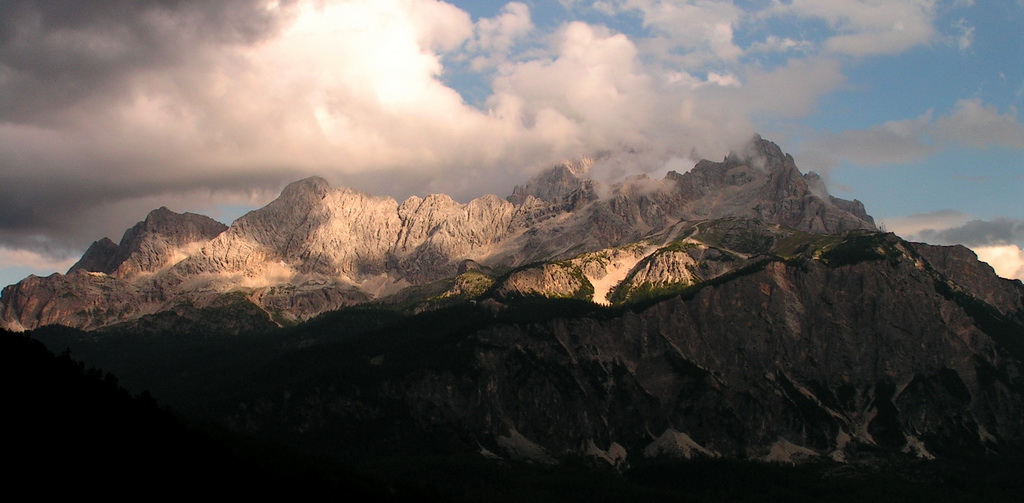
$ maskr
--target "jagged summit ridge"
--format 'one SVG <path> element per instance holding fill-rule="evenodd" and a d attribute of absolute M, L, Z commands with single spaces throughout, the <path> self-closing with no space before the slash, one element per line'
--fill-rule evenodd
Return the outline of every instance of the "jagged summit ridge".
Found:
<path fill-rule="evenodd" d="M 126 231 L 119 244 L 114 244 L 108 237 L 94 242 L 79 261 L 69 269 L 68 274 L 78 271 L 99 272 L 125 277 L 129 277 L 137 274 L 155 272 L 196 251 L 194 244 L 207 242 L 225 230 L 227 226 L 208 217 L 192 213 L 177 214 L 164 206 L 149 213 L 145 219 Z"/>
<path fill-rule="evenodd" d="M 381 298 L 413 285 L 421 285 L 458 275 L 459 264 L 469 260 L 487 267 L 509 268 L 536 261 L 559 260 L 647 239 L 664 241 L 679 223 L 728 217 L 752 218 L 813 233 L 875 228 L 861 204 L 829 197 L 818 179 L 800 173 L 793 160 L 775 144 L 756 137 L 744 154 L 733 154 L 720 163 L 703 160 L 687 173 L 671 172 L 659 181 L 637 176 L 607 187 L 587 177 L 593 159 L 561 164 L 516 188 L 508 199 L 487 195 L 462 204 L 443 194 L 413 196 L 402 202 L 343 187 L 333 187 L 323 178 L 311 177 L 288 184 L 274 201 L 237 219 L 229 228 L 206 217 L 159 208 L 126 232 L 119 245 L 105 239 L 94 243 L 67 275 L 40 279 L 47 287 L 25 285 L 5 291 L 0 301 L 5 326 L 29 328 L 54 322 L 92 328 L 172 308 L 183 302 L 201 306 L 228 292 L 239 291 L 273 315 L 298 320 L 346 305 Z M 119 290 L 117 315 L 112 318 L 105 306 L 104 291 Z M 42 290 L 68 292 L 58 296 L 42 294 Z M 85 272 L 106 274 L 103 279 Z"/>
<path fill-rule="evenodd" d="M 514 204 L 522 204 L 531 196 L 548 203 L 557 203 L 570 194 L 579 190 L 589 182 L 588 174 L 595 161 L 592 157 L 585 156 L 577 160 L 564 162 L 539 174 L 524 185 L 516 186 L 507 200 Z"/>

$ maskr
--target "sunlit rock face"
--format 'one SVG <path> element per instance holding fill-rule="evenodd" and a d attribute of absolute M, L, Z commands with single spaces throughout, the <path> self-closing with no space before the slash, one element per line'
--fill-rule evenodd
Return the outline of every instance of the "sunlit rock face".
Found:
<path fill-rule="evenodd" d="M 151 212 L 145 219 L 126 231 L 119 244 L 115 245 L 108 237 L 93 243 L 78 262 L 70 268 L 69 273 L 77 271 L 98 272 L 127 279 L 146 273 L 154 273 L 172 265 L 196 251 L 204 244 L 226 230 L 226 226 L 207 217 L 191 213 L 179 214 L 162 207 Z"/>
<path fill-rule="evenodd" d="M 94 243 L 66 276 L 27 280 L 7 289 L 0 300 L 4 326 L 22 330 L 55 323 L 81 328 L 95 328 L 186 304 L 202 307 L 227 292 L 238 291 L 275 318 L 298 321 L 343 306 L 382 298 L 406 288 L 457 276 L 459 264 L 469 259 L 488 267 L 507 270 L 532 262 L 570 259 L 583 254 L 644 241 L 667 242 L 684 222 L 733 217 L 752 218 L 809 232 L 834 232 L 875 227 L 861 204 L 829 197 L 816 175 L 801 175 L 791 158 L 772 143 L 757 137 L 743 153 L 733 154 L 720 163 L 703 160 L 687 173 L 671 172 L 660 181 L 637 176 L 608 187 L 586 177 L 594 161 L 587 159 L 557 166 L 515 189 L 506 200 L 490 194 L 463 204 L 444 195 L 414 196 L 403 202 L 332 186 L 317 176 L 290 184 L 267 206 L 244 215 L 228 227 L 200 215 L 175 213 L 161 207 L 126 232 L 119 245 L 106 238 Z M 570 289 L 569 283 L 533 289 L 537 291 Z M 77 293 L 65 296 L 48 293 L 60 288 Z"/>

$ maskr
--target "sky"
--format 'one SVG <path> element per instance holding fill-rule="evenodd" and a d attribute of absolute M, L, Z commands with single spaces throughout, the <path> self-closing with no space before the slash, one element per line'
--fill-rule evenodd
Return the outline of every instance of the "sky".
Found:
<path fill-rule="evenodd" d="M 118 241 L 125 230 L 158 206 L 205 214 L 225 222 L 272 200 L 286 183 L 311 175 L 323 176 L 332 184 L 397 198 L 441 192 L 463 201 L 491 192 L 502 196 L 543 168 L 585 155 L 607 154 L 593 175 L 610 181 L 631 174 L 687 170 L 700 158 L 718 159 L 757 133 L 793 155 L 800 170 L 821 173 L 834 196 L 860 200 L 885 228 L 909 239 L 969 246 L 1004 276 L 1024 279 L 1024 118 L 1024 0 L 568 0 L 504 2 L 413 0 L 1 0 L 0 5 L 0 286 L 31 275 L 66 271 L 91 242 L 106 236 Z"/>

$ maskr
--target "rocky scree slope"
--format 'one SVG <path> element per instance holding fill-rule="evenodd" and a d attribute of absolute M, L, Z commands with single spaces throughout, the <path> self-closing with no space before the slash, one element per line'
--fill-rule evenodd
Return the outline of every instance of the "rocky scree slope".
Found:
<path fill-rule="evenodd" d="M 29 277 L 0 294 L 0 323 L 16 331 L 51 324 L 93 329 L 188 305 L 203 308 L 230 292 L 239 292 L 277 321 L 302 320 L 323 312 L 392 295 L 403 289 L 457 276 L 459 265 L 469 260 L 487 267 L 507 269 L 534 262 L 571 259 L 585 253 L 623 246 L 649 239 L 673 240 L 666 231 L 683 222 L 730 217 L 752 218 L 808 232 L 834 232 L 875 227 L 860 203 L 829 197 L 817 175 L 800 173 L 793 160 L 776 145 L 757 137 L 744 152 L 731 155 L 721 162 L 702 161 L 686 174 L 671 172 L 661 181 L 638 176 L 608 187 L 585 177 L 591 160 L 559 166 L 516 188 L 507 200 L 490 195 L 461 204 L 444 195 L 414 196 L 399 204 L 393 199 L 330 186 L 322 178 L 310 178 L 290 184 L 275 201 L 240 218 L 227 228 L 200 215 L 178 215 L 161 208 L 127 232 L 118 246 L 107 240 L 97 241 L 65 276 Z"/>

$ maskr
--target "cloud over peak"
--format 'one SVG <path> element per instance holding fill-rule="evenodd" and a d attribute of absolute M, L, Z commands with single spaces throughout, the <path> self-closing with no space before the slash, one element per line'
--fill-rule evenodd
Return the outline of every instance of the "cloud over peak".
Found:
<path fill-rule="evenodd" d="M 885 219 L 883 226 L 909 240 L 945 245 L 961 244 L 970 248 L 978 255 L 979 259 L 991 265 L 999 276 L 1024 280 L 1024 220 L 1001 217 L 988 220 L 976 219 L 961 212 L 950 210 L 941 210 L 933 212 L 911 215 L 906 217 Z"/>

